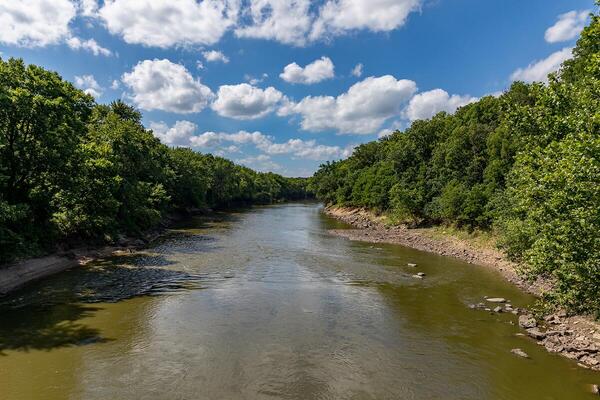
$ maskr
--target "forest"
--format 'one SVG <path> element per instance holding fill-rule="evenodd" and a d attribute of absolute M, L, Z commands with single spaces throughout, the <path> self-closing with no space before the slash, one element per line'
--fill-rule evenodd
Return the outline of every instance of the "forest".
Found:
<path fill-rule="evenodd" d="M 550 282 L 552 287 L 545 295 L 547 305 L 567 308 L 572 311 L 600 315 L 600 17 L 592 14 L 591 22 L 582 33 L 573 52 L 573 58 L 564 63 L 559 72 L 549 75 L 547 84 L 516 82 L 500 96 L 488 96 L 461 108 L 453 115 L 440 113 L 429 120 L 416 121 L 405 130 L 358 147 L 348 159 L 323 164 L 312 179 L 311 186 L 318 198 L 327 204 L 366 208 L 388 216 L 392 221 L 413 226 L 449 225 L 470 231 L 479 230 L 491 232 L 497 238 L 498 246 L 521 265 L 522 273 L 533 280 L 541 277 Z"/>
<path fill-rule="evenodd" d="M 20 258 L 45 254 L 54 250 L 57 246 L 72 243 L 112 243 L 120 234 L 135 235 L 157 226 L 170 212 L 200 209 L 225 208 L 254 204 L 263 204 L 307 198 L 306 179 L 285 177 L 272 173 L 260 173 L 217 156 L 199 153 L 187 148 L 171 148 L 161 143 L 143 124 L 140 112 L 120 100 L 107 105 L 97 104 L 91 96 L 78 89 L 55 73 L 34 65 L 25 65 L 21 59 L 0 60 L 0 264 Z"/>

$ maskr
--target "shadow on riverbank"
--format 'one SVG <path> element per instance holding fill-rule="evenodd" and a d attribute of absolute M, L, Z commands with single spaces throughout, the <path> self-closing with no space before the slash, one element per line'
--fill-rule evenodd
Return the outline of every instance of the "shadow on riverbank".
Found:
<path fill-rule="evenodd" d="M 86 267 L 73 269 L 34 284 L 0 300 L 0 356 L 5 355 L 7 351 L 51 350 L 57 348 L 106 342 L 113 339 L 103 337 L 99 330 L 87 326 L 80 320 L 90 317 L 102 308 L 90 304 L 101 303 L 113 303 L 140 296 L 155 296 L 200 288 L 200 277 L 184 272 L 164 269 L 174 263 L 162 255 L 149 253 L 127 255 L 94 262 Z"/>

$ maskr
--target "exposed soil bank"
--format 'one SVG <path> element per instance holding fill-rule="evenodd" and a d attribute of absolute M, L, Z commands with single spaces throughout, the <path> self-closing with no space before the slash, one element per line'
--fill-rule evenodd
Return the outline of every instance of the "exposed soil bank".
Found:
<path fill-rule="evenodd" d="M 548 282 L 540 281 L 532 283 L 522 278 L 517 272 L 517 265 L 507 260 L 500 250 L 492 248 L 485 248 L 451 236 L 441 236 L 431 229 L 426 228 L 410 229 L 405 226 L 389 226 L 384 224 L 384 218 L 362 209 L 335 207 L 325 207 L 324 212 L 328 215 L 353 226 L 356 229 L 341 229 L 329 230 L 333 234 L 350 239 L 375 243 L 393 243 L 446 256 L 456 257 L 469 263 L 481 265 L 497 270 L 509 281 L 525 291 L 538 296 L 550 286 Z M 577 361 L 579 366 L 600 371 L 600 324 L 587 317 L 579 316 L 569 316 L 562 311 L 546 316 L 543 321 L 535 321 L 523 309 L 519 322 L 528 321 L 520 324 L 527 334 L 550 352 L 555 352 Z M 482 304 L 471 306 L 475 309 L 489 309 Z M 497 311 L 506 312 L 505 308 L 499 307 Z"/>

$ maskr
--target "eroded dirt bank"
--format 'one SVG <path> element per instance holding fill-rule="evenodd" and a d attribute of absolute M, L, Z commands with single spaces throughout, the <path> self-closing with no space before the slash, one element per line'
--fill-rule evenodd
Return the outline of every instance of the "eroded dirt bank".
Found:
<path fill-rule="evenodd" d="M 451 236 L 435 235 L 431 229 L 410 229 L 404 226 L 389 226 L 384 224 L 384 219 L 366 210 L 353 208 L 325 207 L 324 213 L 339 220 L 352 225 L 355 229 L 333 229 L 330 233 L 349 239 L 377 243 L 393 243 L 446 256 L 456 257 L 469 263 L 480 265 L 497 270 L 509 281 L 523 290 L 538 296 L 550 286 L 548 282 L 540 281 L 531 283 L 521 277 L 517 272 L 517 265 L 507 260 L 499 250 L 492 248 L 485 248 Z M 531 338 L 551 352 L 555 352 L 574 360 L 582 367 L 600 371 L 600 324 L 590 318 L 582 316 L 570 316 L 563 312 L 558 312 L 547 316 L 542 320 L 536 321 L 526 309 L 514 313 L 519 315 L 518 323 Z M 496 307 L 484 304 L 472 305 L 472 309 L 493 312 L 507 312 L 506 307 Z"/>

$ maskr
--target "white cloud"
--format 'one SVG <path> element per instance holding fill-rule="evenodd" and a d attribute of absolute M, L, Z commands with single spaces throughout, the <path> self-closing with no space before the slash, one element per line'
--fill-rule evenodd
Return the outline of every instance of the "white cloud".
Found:
<path fill-rule="evenodd" d="M 234 31 L 238 37 L 266 39 L 275 40 L 285 44 L 302 45 L 306 44 L 306 36 L 310 29 L 312 22 L 312 18 L 309 13 L 310 5 L 310 0 L 250 0 L 250 7 L 243 12 L 243 16 L 249 23 L 239 27 Z"/>
<path fill-rule="evenodd" d="M 282 166 L 271 160 L 269 156 L 262 154 L 254 157 L 248 157 L 235 160 L 236 162 L 254 170 L 262 172 L 269 172 L 282 171 Z"/>
<path fill-rule="evenodd" d="M 260 83 L 261 83 L 266 80 L 269 76 L 267 73 L 263 73 L 260 78 L 249 76 L 251 75 L 246 74 L 244 78 L 247 82 L 254 86 L 255 86 Z"/>
<path fill-rule="evenodd" d="M 511 76 L 511 81 L 519 80 L 527 82 L 547 82 L 549 73 L 555 72 L 559 70 L 563 62 L 571 58 L 572 58 L 572 48 L 565 48 L 554 53 L 542 60 L 536 61 L 530 64 L 525 68 L 520 68 L 513 72 Z"/>
<path fill-rule="evenodd" d="M 93 75 L 84 75 L 82 76 L 75 76 L 75 86 L 82 90 L 86 93 L 96 98 L 102 95 L 104 89 L 98 84 Z"/>
<path fill-rule="evenodd" d="M 320 59 L 316 60 L 302 68 L 295 62 L 287 65 L 284 69 L 280 76 L 283 80 L 290 83 L 313 84 L 334 77 L 334 63 L 327 57 L 321 57 Z"/>
<path fill-rule="evenodd" d="M 96 16 L 96 14 L 98 10 L 98 4 L 97 0 L 79 0 L 78 4 L 79 8 L 79 12 L 84 16 L 91 17 Z"/>
<path fill-rule="evenodd" d="M 460 107 L 478 100 L 476 97 L 453 95 L 451 96 L 445 91 L 441 89 L 435 89 L 433 90 L 417 94 L 410 101 L 405 110 L 406 117 L 411 121 L 430 118 L 442 111 L 449 113 L 453 113 Z"/>
<path fill-rule="evenodd" d="M 236 24 L 239 11 L 239 0 L 205 0 L 201 2 L 194 0 L 180 0 L 176 1 L 168 0 L 105 0 L 98 13 L 111 33 L 119 35 L 128 43 L 139 44 L 164 48 L 179 45 L 187 45 L 200 44 L 211 45 L 219 41 L 226 31 Z"/>
<path fill-rule="evenodd" d="M 206 51 L 202 52 L 203 57 L 204 57 L 207 62 L 218 62 L 229 63 L 229 58 L 222 53 L 222 52 L 214 50 L 210 50 L 212 51 Z"/>
<path fill-rule="evenodd" d="M 359 63 L 352 69 L 351 74 L 356 77 L 361 77 L 363 73 L 363 64 L 361 63 Z"/>
<path fill-rule="evenodd" d="M 78 50 L 82 49 L 88 51 L 92 53 L 96 56 L 100 55 L 109 56 L 113 53 L 110 50 L 103 47 L 98 44 L 94 39 L 82 40 L 77 37 L 70 37 L 66 42 L 69 47 L 74 50 Z"/>
<path fill-rule="evenodd" d="M 212 105 L 212 109 L 222 116 L 243 120 L 257 119 L 263 117 L 273 111 L 283 98 L 283 94 L 274 88 L 270 87 L 263 89 L 244 83 L 236 85 L 224 85 L 219 88 L 216 99 Z"/>
<path fill-rule="evenodd" d="M 571 11 L 558 16 L 558 21 L 552 26 L 545 31 L 545 40 L 550 43 L 554 43 L 567 41 L 573 39 L 578 36 L 585 26 L 590 12 L 589 10 L 582 11 Z"/>
<path fill-rule="evenodd" d="M 404 25 L 409 14 L 419 9 L 422 0 L 328 0 L 320 9 L 319 16 L 315 22 L 310 35 L 313 40 L 323 37 L 344 34 L 350 31 L 361 29 L 365 29 L 376 32 L 389 31 L 396 29 Z"/>
<path fill-rule="evenodd" d="M 369 134 L 377 132 L 386 120 L 399 114 L 403 105 L 410 99 L 416 90 L 415 82 L 408 80 L 398 80 L 390 75 L 378 77 L 369 77 L 364 80 L 353 85 L 347 92 L 336 97 L 328 96 L 309 96 L 297 103 L 289 102 L 284 104 L 277 113 L 282 116 L 298 114 L 302 117 L 301 126 L 304 130 L 313 131 L 335 130 L 340 133 L 361 134 Z"/>
<path fill-rule="evenodd" d="M 177 121 L 171 128 L 163 122 L 150 122 L 150 128 L 156 137 L 160 139 L 162 143 L 173 146 L 188 146 L 190 142 L 190 139 L 196 130 L 197 129 L 197 125 L 189 121 Z"/>
<path fill-rule="evenodd" d="M 253 132 L 239 131 L 235 133 L 213 132 L 205 132 L 196 136 L 197 125 L 189 121 L 178 121 L 171 127 L 163 122 L 151 122 L 150 127 L 156 137 L 166 144 L 176 146 L 184 146 L 205 149 L 215 152 L 240 152 L 239 146 L 250 145 L 264 154 L 269 156 L 276 155 L 290 155 L 295 158 L 315 160 L 324 160 L 344 158 L 351 154 L 353 146 L 343 148 L 339 146 L 331 146 L 319 144 L 314 140 L 290 139 L 286 142 L 276 143 L 273 138 L 257 131 Z"/>
<path fill-rule="evenodd" d="M 26 1 L 6 0 L 0 2 L 0 43 L 28 47 L 41 47 L 60 42 L 69 36 L 69 24 L 76 14 L 76 7 L 70 0 L 32 0 Z"/>
<path fill-rule="evenodd" d="M 120 82 L 117 80 L 113 80 L 111 84 L 111 88 L 112 90 L 116 90 L 120 88 Z"/>
<path fill-rule="evenodd" d="M 131 72 L 123 74 L 122 79 L 123 83 L 129 87 L 132 92 L 130 96 L 136 105 L 145 110 L 160 110 L 183 114 L 199 112 L 207 106 L 214 96 L 211 90 L 191 75 L 189 71 L 182 65 L 173 63 L 166 59 L 161 60 L 156 59 L 140 61 Z"/>
<path fill-rule="evenodd" d="M 394 121 L 389 128 L 383 129 L 378 133 L 378 138 L 382 138 L 388 136 L 392 134 L 398 130 L 403 130 L 404 126 L 403 122 L 398 120 L 399 121 Z"/>

